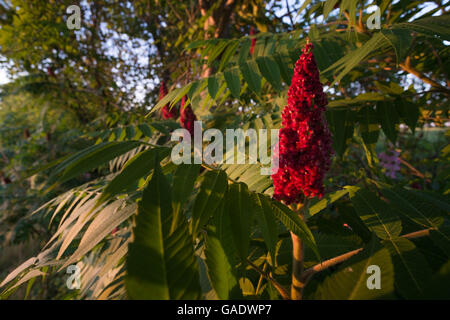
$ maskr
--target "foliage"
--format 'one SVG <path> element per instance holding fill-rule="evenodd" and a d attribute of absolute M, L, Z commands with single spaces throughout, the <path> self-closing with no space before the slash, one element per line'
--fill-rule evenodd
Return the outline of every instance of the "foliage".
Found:
<path fill-rule="evenodd" d="M 198 1 L 198 6 L 172 1 L 85 1 L 82 8 L 86 16 L 79 31 L 68 31 L 64 18 L 67 1 L 40 2 L 17 0 L 2 6 L 0 48 L 14 80 L 3 86 L 0 111 L 1 131 L 1 176 L 12 180 L 1 185 L 2 227 L 0 237 L 15 229 L 15 235 L 5 237 L 3 246 L 37 237 L 43 244 L 40 251 L 3 276 L 1 298 L 7 298 L 22 285 L 28 284 L 26 294 L 38 298 L 41 281 L 53 286 L 49 298 L 82 299 L 285 299 L 291 282 L 292 254 L 290 231 L 304 240 L 307 281 L 304 299 L 406 299 L 450 297 L 443 287 L 431 284 L 448 283 L 450 238 L 449 217 L 449 136 L 444 123 L 448 122 L 450 22 L 447 5 L 441 1 L 426 13 L 420 12 L 429 1 L 293 1 L 284 19 L 276 16 L 280 1 Z M 272 199 L 273 189 L 271 178 L 260 174 L 261 158 L 254 164 L 174 164 L 169 156 L 175 143 L 170 140 L 170 132 L 180 126 L 175 120 L 161 120 L 160 109 L 168 103 L 175 107 L 184 96 L 205 128 L 278 129 L 295 63 L 307 38 L 311 41 L 329 102 L 326 113 L 336 154 L 325 182 L 325 197 L 312 200 L 303 221 L 292 208 Z M 395 149 L 400 153 L 401 169 L 393 177 L 387 174 L 377 154 Z M 70 291 L 65 286 L 66 268 L 74 263 L 81 268 L 81 289 Z M 373 265 L 381 267 L 382 290 L 369 290 L 366 285 L 367 267 Z M 368 7 L 376 2 L 381 8 L 381 30 L 367 29 Z M 158 102 L 160 80 L 169 83 L 169 93 Z M 145 63 L 139 64 L 133 45 L 145 51 Z M 140 81 L 147 80 L 144 98 L 136 99 Z M 130 53 L 128 57 L 111 53 L 111 47 Z M 247 37 L 251 26 L 257 27 L 260 32 Z M 251 55 L 252 38 L 257 42 Z"/>

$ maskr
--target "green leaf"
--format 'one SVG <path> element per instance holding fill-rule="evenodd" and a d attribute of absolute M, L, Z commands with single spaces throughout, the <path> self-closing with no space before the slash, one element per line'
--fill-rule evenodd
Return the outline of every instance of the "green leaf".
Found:
<path fill-rule="evenodd" d="M 140 124 L 138 125 L 138 129 L 147 137 L 151 137 L 152 135 L 152 130 L 148 125 L 144 123 L 145 124 Z"/>
<path fill-rule="evenodd" d="M 400 213 L 412 221 L 425 228 L 438 228 L 443 222 L 442 212 L 431 203 L 422 199 L 415 193 L 403 189 L 399 187 L 393 188 L 385 188 L 381 189 L 382 194 L 387 198 L 392 206 Z"/>
<path fill-rule="evenodd" d="M 138 141 L 124 141 L 122 142 L 105 142 L 81 151 L 61 163 L 53 172 L 51 181 L 53 181 L 56 175 L 62 172 L 61 176 L 57 180 L 61 182 L 64 182 L 73 178 L 85 172 L 104 164 L 120 155 L 129 151 L 139 146 L 142 143 Z"/>
<path fill-rule="evenodd" d="M 360 248 L 360 245 L 358 245 L 351 239 L 336 235 L 329 234 L 319 231 L 313 233 L 318 249 L 323 260 L 327 260 L 354 250 Z M 308 263 L 312 262 L 314 264 L 321 263 L 317 259 L 314 254 L 309 248 L 305 246 L 304 261 Z"/>
<path fill-rule="evenodd" d="M 273 212 L 275 215 L 286 228 L 294 233 L 304 241 L 306 245 L 310 247 L 313 251 L 318 259 L 321 260 L 320 255 L 316 243 L 312 234 L 308 227 L 302 220 L 299 216 L 283 204 L 277 201 L 271 201 Z"/>
<path fill-rule="evenodd" d="M 299 9 L 297 13 L 298 16 L 307 6 L 308 5 L 313 1 L 311 0 L 305 0 L 302 5 Z"/>
<path fill-rule="evenodd" d="M 441 267 L 438 273 L 433 276 L 424 289 L 424 299 L 443 300 L 448 300 L 449 296 L 448 289 L 448 285 L 450 282 L 450 259 Z"/>
<path fill-rule="evenodd" d="M 439 37 L 443 40 L 450 41 L 450 22 L 447 15 L 443 15 L 439 16 L 434 16 L 420 19 L 410 22 L 400 23 L 392 25 L 392 29 L 404 29 L 410 32 L 413 31 L 417 32 L 421 34 L 433 37 Z"/>
<path fill-rule="evenodd" d="M 247 38 L 242 41 L 242 45 L 239 51 L 239 54 L 238 63 L 245 63 L 245 61 L 247 61 L 250 51 L 251 45 L 251 39 L 249 38 Z"/>
<path fill-rule="evenodd" d="M 354 300 L 385 299 L 391 297 L 394 287 L 394 270 L 388 250 L 382 247 L 375 241 L 371 241 L 364 249 L 364 250 L 351 258 L 347 261 L 335 272 L 321 283 L 318 291 L 315 297 L 316 299 L 335 300 Z M 379 266 L 380 275 L 380 288 L 369 289 L 368 284 L 373 284 L 371 277 L 376 275 L 368 268 L 371 266 Z"/>
<path fill-rule="evenodd" d="M 450 212 L 450 194 L 441 195 L 434 192 L 428 191 L 427 190 L 419 191 L 412 190 L 411 192 L 417 197 L 418 197 L 431 204 L 436 208 L 444 212 Z"/>
<path fill-rule="evenodd" d="M 170 149 L 165 147 L 159 147 L 146 150 L 138 154 L 126 162 L 122 170 L 108 185 L 103 192 L 97 203 L 97 205 L 107 200 L 121 192 L 127 190 L 136 183 L 140 178 L 144 177 L 150 173 L 154 166 L 156 157 L 158 157 L 159 161 L 166 157 L 170 153 Z"/>
<path fill-rule="evenodd" d="M 367 145 L 375 144 L 378 140 L 380 130 L 379 129 L 379 122 L 377 114 L 374 108 L 371 106 L 369 107 L 364 107 L 358 112 L 361 136 L 363 139 L 364 143 L 369 144 Z"/>
<path fill-rule="evenodd" d="M 338 82 L 362 61 L 365 59 L 373 52 L 388 44 L 386 39 L 381 33 L 377 33 L 362 46 L 348 53 L 332 65 L 322 72 L 325 73 L 334 70 L 334 73 L 338 75 L 336 77 L 332 83 Z"/>
<path fill-rule="evenodd" d="M 209 277 L 212 285 L 220 300 L 227 300 L 239 294 L 240 291 L 237 278 L 234 269 L 234 263 L 230 259 L 226 252 L 225 245 L 217 233 L 216 226 L 210 225 L 207 229 L 207 233 L 205 245 L 205 254 L 206 260 L 205 260 L 208 270 Z"/>
<path fill-rule="evenodd" d="M 373 233 L 370 231 L 361 219 L 356 212 L 355 208 L 349 203 L 343 202 L 345 203 L 338 203 L 337 208 L 339 215 L 343 218 L 344 222 L 348 224 L 351 228 L 354 233 L 360 237 L 363 241 L 367 243 L 371 241 Z"/>
<path fill-rule="evenodd" d="M 125 128 L 126 134 L 126 138 L 130 140 L 135 138 L 136 134 L 135 128 L 132 126 L 128 126 Z"/>
<path fill-rule="evenodd" d="M 328 206 L 341 198 L 349 193 L 350 189 L 349 188 L 336 191 L 332 193 L 328 193 L 320 200 L 309 206 L 308 212 L 309 216 L 312 216 L 318 213 L 323 210 Z"/>
<path fill-rule="evenodd" d="M 402 62 L 407 55 L 408 51 L 411 47 L 412 39 L 411 32 L 410 30 L 396 29 L 382 29 L 381 34 L 387 39 L 394 49 L 395 51 L 397 64 Z"/>
<path fill-rule="evenodd" d="M 241 62 L 239 66 L 244 78 L 244 79 L 248 84 L 250 89 L 259 95 L 261 91 L 261 78 L 260 76 L 258 67 L 255 61 L 249 61 L 247 62 Z"/>
<path fill-rule="evenodd" d="M 195 238 L 200 228 L 202 228 L 218 208 L 225 195 L 227 188 L 227 176 L 222 170 L 218 170 L 207 171 L 204 177 L 197 196 L 195 200 L 192 212 L 192 218 L 190 226 L 191 234 Z"/>
<path fill-rule="evenodd" d="M 349 24 L 354 25 L 356 24 L 356 7 L 358 3 L 358 1 L 350 0 L 342 0 L 340 4 L 340 11 L 339 15 L 342 15 L 344 11 L 347 11 L 350 18 Z"/>
<path fill-rule="evenodd" d="M 215 99 L 216 96 L 219 89 L 219 84 L 218 79 L 214 76 L 212 76 L 208 78 L 208 91 L 211 97 L 211 98 Z"/>
<path fill-rule="evenodd" d="M 222 52 L 228 44 L 228 41 L 220 40 L 218 44 L 208 53 L 208 65 L 211 65 L 214 61 Z"/>
<path fill-rule="evenodd" d="M 335 8 L 334 7 L 338 1 L 339 0 L 327 0 L 324 5 L 323 14 L 324 19 L 326 19 L 331 11 Z"/>
<path fill-rule="evenodd" d="M 337 99 L 330 101 L 329 100 L 328 106 L 331 107 L 343 107 L 358 106 L 365 105 L 368 103 L 379 101 L 383 101 L 387 98 L 386 97 L 383 93 L 375 92 L 371 92 L 367 93 L 364 93 L 360 94 L 356 97 L 352 98 Z"/>
<path fill-rule="evenodd" d="M 229 186 L 226 196 L 225 209 L 225 214 L 229 214 L 230 220 L 231 230 L 237 250 L 242 261 L 245 262 L 248 256 L 250 239 L 250 230 L 253 212 L 253 208 L 247 186 L 243 183 L 234 183 Z"/>
<path fill-rule="evenodd" d="M 188 46 L 187 45 L 186 50 L 198 48 L 203 46 L 208 42 L 205 40 L 195 40 L 197 41 L 190 42 Z"/>
<path fill-rule="evenodd" d="M 239 41 L 231 41 L 228 46 L 226 50 L 224 52 L 222 56 L 221 61 L 219 66 L 218 71 L 221 71 L 229 61 L 232 56 L 234 55 L 239 44 Z"/>
<path fill-rule="evenodd" d="M 270 200 L 267 196 L 260 194 L 252 193 L 252 199 L 254 203 L 256 218 L 259 225 L 262 231 L 262 234 L 267 247 L 272 259 L 272 264 L 275 265 L 275 251 L 276 245 L 278 241 L 277 229 L 277 225 L 276 220 L 270 205 Z"/>
<path fill-rule="evenodd" d="M 228 87 L 230 91 L 234 98 L 239 99 L 240 97 L 240 80 L 239 71 L 238 67 L 234 67 L 224 72 L 224 76 Z"/>
<path fill-rule="evenodd" d="M 181 223 L 174 231 L 170 232 L 173 217 L 171 197 L 172 192 L 168 183 L 160 168 L 159 163 L 156 163 L 153 176 L 143 194 L 142 200 L 139 204 L 138 214 L 136 218 L 136 226 L 133 230 L 134 240 L 129 246 L 129 250 L 126 262 L 127 275 L 125 281 L 128 297 L 132 299 L 172 299 L 176 300 L 183 299 L 198 299 L 201 295 L 197 258 L 194 253 L 193 243 L 188 231 L 186 223 Z"/>
<path fill-rule="evenodd" d="M 182 209 L 189 197 L 192 193 L 194 186 L 196 180 L 200 170 L 201 166 L 196 164 L 182 164 L 178 165 L 174 174 L 173 181 L 173 192 L 172 197 L 173 201 L 174 221 L 174 225 L 177 225 L 179 222 L 179 215 L 182 211 Z"/>
<path fill-rule="evenodd" d="M 381 101 L 377 103 L 376 109 L 381 123 L 382 130 L 390 140 L 395 143 L 397 136 L 396 126 L 399 122 L 399 117 L 396 110 L 395 105 L 389 105 L 386 101 Z"/>
<path fill-rule="evenodd" d="M 401 221 L 390 206 L 384 202 L 374 193 L 366 189 L 359 189 L 351 199 L 358 214 L 367 227 L 379 237 L 383 239 L 395 238 L 400 235 L 402 228 Z"/>
<path fill-rule="evenodd" d="M 289 86 L 292 80 L 294 69 L 290 67 L 292 64 L 289 57 L 285 55 L 282 55 L 278 53 L 274 57 L 277 63 L 282 77 L 284 81 Z"/>
<path fill-rule="evenodd" d="M 434 244 L 438 246 L 445 254 L 449 259 L 450 257 L 450 227 L 446 226 L 442 226 L 436 230 L 431 230 L 430 233 L 430 237 Z"/>
<path fill-rule="evenodd" d="M 424 289 L 430 278 L 431 272 L 430 268 L 424 257 L 411 241 L 405 238 L 397 238 L 383 241 L 384 246 L 389 250 L 394 264 L 395 276 L 395 287 L 405 299 L 416 299 L 422 297 L 424 292 Z"/>
<path fill-rule="evenodd" d="M 354 131 L 354 123 L 355 113 L 349 109 L 343 110 L 330 109 L 326 111 L 326 115 L 330 128 L 332 135 L 333 145 L 333 149 L 341 156 L 343 155 L 352 136 Z"/>
<path fill-rule="evenodd" d="M 162 108 L 166 105 L 171 103 L 179 94 L 184 92 L 183 89 L 185 88 L 176 88 L 172 90 L 168 92 L 169 93 L 160 100 L 158 102 L 150 111 L 146 116 L 147 117 L 151 115 L 152 113 L 156 112 L 160 109 Z M 183 95 L 186 94 L 185 92 Z"/>
<path fill-rule="evenodd" d="M 415 103 L 412 101 L 407 101 L 404 99 L 400 97 L 398 97 L 395 101 L 396 110 L 400 117 L 402 117 L 412 132 L 415 133 L 415 130 L 420 114 L 419 106 Z"/>
<path fill-rule="evenodd" d="M 281 91 L 281 79 L 280 72 L 277 65 L 276 61 L 271 57 L 258 57 L 256 60 L 260 71 L 261 73 L 277 91 Z"/>

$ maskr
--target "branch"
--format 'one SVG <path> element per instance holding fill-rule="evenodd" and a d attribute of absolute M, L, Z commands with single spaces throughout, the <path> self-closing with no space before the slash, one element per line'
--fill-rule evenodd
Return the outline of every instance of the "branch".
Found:
<path fill-rule="evenodd" d="M 315 274 L 331 267 L 345 261 L 354 256 L 363 250 L 363 248 L 359 248 L 336 257 L 332 258 L 314 266 L 304 271 L 301 279 L 305 286 L 314 274 Z M 434 230 L 434 228 L 431 228 L 418 231 L 403 235 L 401 237 L 409 239 L 414 238 L 422 237 L 424 236 L 428 236 L 431 230 Z"/>
<path fill-rule="evenodd" d="M 424 82 L 430 85 L 435 88 L 437 88 L 444 92 L 448 95 L 450 95 L 450 89 L 446 87 L 443 86 L 437 82 L 428 77 L 421 73 L 417 70 L 412 67 L 410 63 L 410 56 L 408 56 L 405 61 L 404 63 L 400 63 L 399 66 L 405 71 L 411 74 L 412 74 Z"/>
<path fill-rule="evenodd" d="M 304 270 L 304 245 L 303 240 L 291 231 L 292 247 L 292 273 L 291 296 L 291 300 L 302 300 L 303 290 L 306 284 L 302 279 L 302 275 Z M 296 208 L 291 205 L 291 209 L 297 213 L 300 219 L 304 220 L 305 212 L 308 208 L 309 204 L 308 198 L 304 199 L 303 204 L 297 204 Z"/>
<path fill-rule="evenodd" d="M 270 275 L 271 274 L 262 270 L 254 264 L 248 259 L 247 260 L 248 264 L 267 280 L 271 282 L 271 283 L 280 294 L 284 300 L 289 300 L 290 298 L 288 291 Z"/>
<path fill-rule="evenodd" d="M 418 177 L 422 179 L 426 180 L 426 182 L 431 183 L 431 180 L 425 177 L 425 175 L 424 175 L 409 163 L 405 160 L 401 158 L 400 157 L 400 162 L 405 165 L 408 169 L 410 169 L 413 174 Z"/>
<path fill-rule="evenodd" d="M 292 27 L 293 29 L 294 27 L 294 23 L 291 12 L 289 5 L 289 4 L 288 0 L 286 0 L 286 2 L 287 14 L 290 20 Z"/>

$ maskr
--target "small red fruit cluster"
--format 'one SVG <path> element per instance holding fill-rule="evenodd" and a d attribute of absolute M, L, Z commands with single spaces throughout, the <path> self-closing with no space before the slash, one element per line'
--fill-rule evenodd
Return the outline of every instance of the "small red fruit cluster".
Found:
<path fill-rule="evenodd" d="M 328 102 L 319 79 L 319 71 L 312 51 L 313 43 L 307 43 L 302 54 L 296 63 L 291 85 L 289 89 L 287 105 L 282 112 L 282 127 L 279 133 L 279 152 L 273 156 L 279 157 L 279 170 L 272 176 L 274 187 L 274 198 L 288 204 L 300 202 L 303 196 L 307 198 L 317 196 L 321 198 L 324 192 L 323 181 L 325 173 L 329 170 L 331 157 L 333 153 L 331 137 L 325 118 L 325 107 Z"/>
<path fill-rule="evenodd" d="M 186 107 L 184 107 L 186 102 L 186 96 L 184 96 L 181 101 L 180 118 L 180 123 L 182 127 L 188 130 L 192 137 L 194 134 L 194 123 L 197 119 L 190 105 Z"/>
<path fill-rule="evenodd" d="M 187 129 L 192 136 L 194 133 L 194 123 L 197 119 L 190 105 L 185 107 L 187 96 L 183 96 L 181 101 L 180 116 L 180 121 L 181 127 Z M 162 115 L 164 119 L 176 119 L 178 116 L 178 110 L 174 105 L 170 110 L 170 105 L 168 104 L 162 108 Z M 168 92 L 165 82 L 161 80 L 160 93 L 160 101 Z"/>
<path fill-rule="evenodd" d="M 256 42 L 256 38 L 252 38 L 251 41 L 250 54 L 253 55 Z M 250 28 L 250 36 L 255 35 L 255 31 L 252 25 Z"/>
<path fill-rule="evenodd" d="M 162 109 L 162 115 L 164 119 L 176 119 L 178 116 L 178 112 L 174 105 L 171 109 L 170 106 L 170 104 L 166 104 Z M 167 95 L 168 92 L 167 87 L 164 81 L 161 81 L 160 92 L 159 100 L 163 99 L 163 97 Z"/>

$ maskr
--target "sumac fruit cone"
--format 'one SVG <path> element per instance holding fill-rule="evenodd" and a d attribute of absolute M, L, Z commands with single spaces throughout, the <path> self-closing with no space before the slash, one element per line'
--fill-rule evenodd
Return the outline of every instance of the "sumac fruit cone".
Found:
<path fill-rule="evenodd" d="M 274 198 L 288 204 L 301 202 L 305 196 L 307 198 L 317 196 L 322 198 L 324 191 L 323 182 L 324 176 L 330 166 L 330 159 L 333 152 L 331 137 L 324 115 L 327 98 L 319 79 L 319 71 L 312 51 L 313 47 L 312 43 L 307 43 L 295 66 L 294 73 L 288 93 L 287 105 L 282 112 L 282 127 L 279 133 L 279 151 L 274 156 L 279 158 L 279 170 L 272 175 L 274 187 Z"/>

